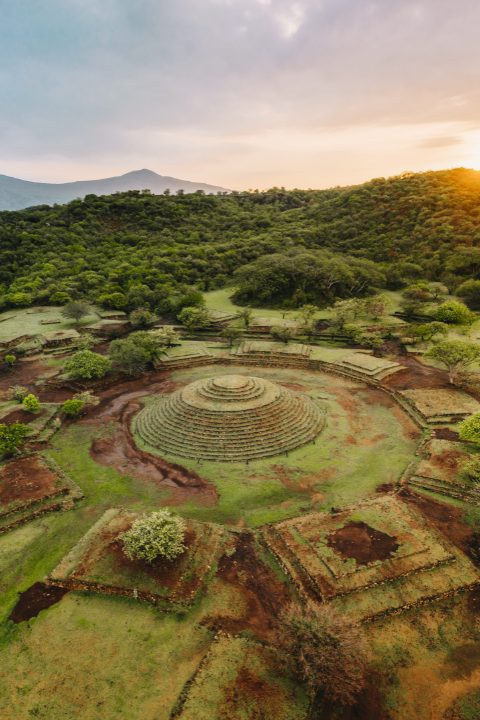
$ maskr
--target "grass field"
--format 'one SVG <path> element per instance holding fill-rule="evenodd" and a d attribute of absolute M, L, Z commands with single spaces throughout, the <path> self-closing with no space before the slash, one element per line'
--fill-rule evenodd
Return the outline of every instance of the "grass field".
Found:
<path fill-rule="evenodd" d="M 64 318 L 61 313 L 62 307 L 49 307 L 8 310 L 10 311 L 0 314 L 0 342 L 12 339 L 16 337 L 26 335 L 30 336 L 51 334 L 63 330 L 71 330 L 76 328 L 74 321 Z M 109 322 L 108 313 L 92 307 L 92 313 L 81 320 L 79 327 L 104 325 Z"/>
<path fill-rule="evenodd" d="M 191 620 L 162 615 L 149 606 L 128 600 L 73 594 L 65 597 L 61 603 L 44 612 L 37 621 L 15 627 L 10 638 L 5 638 L 2 644 L 2 663 L 0 669 L 0 717 L 4 720 L 26 720 L 33 717 L 54 720 L 82 717 L 86 720 L 118 720 L 167 720 L 179 693 L 207 650 L 211 640 L 209 632 Z"/>

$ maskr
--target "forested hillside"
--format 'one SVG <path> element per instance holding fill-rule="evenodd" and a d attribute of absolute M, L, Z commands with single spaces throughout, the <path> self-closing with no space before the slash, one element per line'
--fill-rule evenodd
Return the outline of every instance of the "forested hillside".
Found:
<path fill-rule="evenodd" d="M 230 281 L 235 271 L 263 255 L 278 255 L 292 258 L 292 252 L 314 251 L 320 274 L 309 279 L 310 285 L 323 282 L 321 269 L 329 262 L 334 272 L 345 273 L 348 267 L 355 277 L 345 283 L 339 297 L 371 290 L 366 283 L 358 281 L 357 273 L 372 272 L 372 285 L 393 287 L 417 277 L 443 281 L 453 290 L 466 278 L 480 276 L 480 172 L 459 169 L 373 180 L 360 186 L 317 191 L 274 189 L 270 191 L 211 196 L 200 193 L 156 196 L 135 191 L 100 197 L 91 195 L 63 206 L 42 206 L 21 211 L 0 213 L 0 287 L 2 307 L 67 302 L 69 298 L 87 297 L 108 307 L 131 308 L 142 306 L 166 307 L 175 294 L 194 284 L 203 290 L 218 287 Z M 292 302 L 291 291 L 297 280 L 289 283 L 284 299 Z M 376 263 L 352 263 L 350 256 Z M 318 298 L 328 300 L 326 293 L 320 293 Z M 287 263 L 295 269 L 297 262 Z"/>

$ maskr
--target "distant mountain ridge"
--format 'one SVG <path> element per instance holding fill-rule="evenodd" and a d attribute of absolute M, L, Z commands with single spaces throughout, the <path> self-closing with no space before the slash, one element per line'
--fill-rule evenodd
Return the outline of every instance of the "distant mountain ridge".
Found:
<path fill-rule="evenodd" d="M 198 183 L 160 175 L 148 169 L 141 169 L 118 176 L 95 180 L 91 180 L 62 183 L 47 183 L 27 181 L 0 174 L 0 210 L 18 210 L 32 206 L 45 204 L 49 205 L 66 203 L 77 198 L 82 198 L 89 194 L 104 195 L 131 190 L 140 190 L 149 189 L 154 194 L 163 194 L 168 188 L 173 194 L 182 189 L 186 194 L 201 190 L 206 193 L 229 192 L 224 188 L 203 183 Z"/>

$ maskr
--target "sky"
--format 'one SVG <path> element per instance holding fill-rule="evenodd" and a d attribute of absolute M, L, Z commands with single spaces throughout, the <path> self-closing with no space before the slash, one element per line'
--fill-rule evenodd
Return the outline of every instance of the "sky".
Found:
<path fill-rule="evenodd" d="M 189 0 L 0 0 L 0 173 L 37 181 L 57 182 L 106 177 L 145 167 L 162 174 L 238 189 L 284 187 L 320 188 L 358 183 L 372 178 L 414 171 L 464 166 L 480 169 L 480 0 Z"/>

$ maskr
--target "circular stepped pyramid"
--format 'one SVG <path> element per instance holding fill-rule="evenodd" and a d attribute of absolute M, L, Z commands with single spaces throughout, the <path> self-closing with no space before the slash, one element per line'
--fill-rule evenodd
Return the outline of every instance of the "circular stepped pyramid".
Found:
<path fill-rule="evenodd" d="M 294 393 L 265 379 L 238 375 L 226 375 L 219 377 L 199 380 L 170 395 L 162 397 L 139 412 L 133 420 L 133 429 L 146 444 L 164 453 L 188 458 L 221 461 L 240 461 L 277 455 L 313 441 L 324 425 L 324 416 L 320 409 L 307 397 Z"/>

